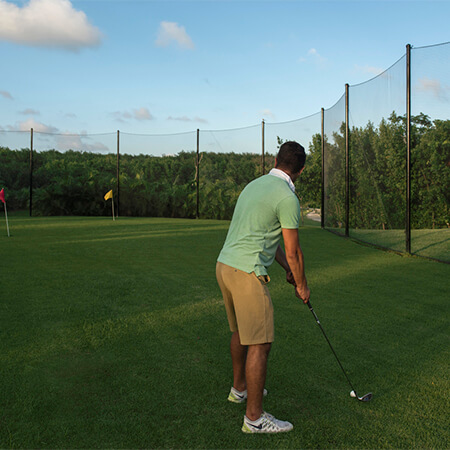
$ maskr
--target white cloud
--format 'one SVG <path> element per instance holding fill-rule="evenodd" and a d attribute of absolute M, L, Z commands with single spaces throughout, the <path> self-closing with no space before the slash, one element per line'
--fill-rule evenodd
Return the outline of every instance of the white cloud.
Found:
<path fill-rule="evenodd" d="M 166 47 L 173 43 L 184 49 L 194 49 L 194 44 L 191 38 L 186 32 L 184 27 L 179 25 L 174 22 L 168 22 L 162 21 L 160 25 L 156 42 L 155 42 L 158 47 Z"/>
<path fill-rule="evenodd" d="M 449 88 L 442 86 L 440 80 L 435 79 L 431 79 L 424 77 L 420 79 L 419 78 L 417 87 L 415 88 L 419 91 L 423 92 L 430 93 L 436 98 L 442 100 L 448 100 L 448 94 Z"/>
<path fill-rule="evenodd" d="M 20 114 L 25 115 L 40 115 L 40 112 L 36 110 L 29 108 L 26 109 L 20 112 Z"/>
<path fill-rule="evenodd" d="M 322 62 L 326 60 L 323 56 L 321 56 L 315 48 L 311 48 L 308 52 L 307 55 L 313 58 L 317 61 Z"/>
<path fill-rule="evenodd" d="M 261 111 L 260 112 L 263 117 L 263 118 L 267 118 L 274 119 L 275 117 L 275 116 L 270 109 L 264 109 Z"/>
<path fill-rule="evenodd" d="M 154 120 L 155 118 L 146 107 L 142 107 L 138 109 L 134 109 L 131 113 L 128 111 L 116 111 L 111 114 L 114 119 L 119 122 L 124 123 L 128 120 L 133 119 L 141 121 L 144 120 Z"/>
<path fill-rule="evenodd" d="M 319 53 L 315 48 L 310 48 L 312 49 L 309 49 L 305 57 L 301 57 L 299 58 L 299 62 L 312 62 L 319 65 L 325 65 L 326 61 L 328 60 L 321 55 Z"/>
<path fill-rule="evenodd" d="M 207 124 L 209 122 L 205 119 L 201 118 L 197 116 L 193 118 L 190 118 L 186 116 L 182 116 L 176 117 L 170 116 L 166 119 L 169 120 L 187 122 L 195 122 Z"/>
<path fill-rule="evenodd" d="M 13 98 L 11 94 L 9 92 L 5 91 L 0 91 L 0 96 L 1 96 L 7 99 L 13 100 Z"/>
<path fill-rule="evenodd" d="M 384 69 L 372 66 L 370 66 L 366 64 L 365 66 L 354 65 L 356 73 L 357 72 L 370 74 L 375 76 L 379 75 L 384 72 Z"/>
<path fill-rule="evenodd" d="M 133 115 L 136 120 L 153 120 L 154 118 L 148 109 L 144 107 L 141 107 L 141 108 L 133 110 Z"/>
<path fill-rule="evenodd" d="M 34 132 L 49 133 L 56 133 L 60 130 L 52 126 L 46 125 L 40 122 L 35 121 L 33 118 L 31 118 L 25 121 L 17 123 L 15 127 L 9 126 L 8 128 L 12 130 L 21 131 L 29 131 L 32 127 Z"/>
<path fill-rule="evenodd" d="M 100 142 L 92 142 L 94 143 L 84 142 L 91 139 L 87 136 L 64 133 L 56 137 L 55 146 L 56 149 L 61 151 L 70 150 L 82 151 L 93 152 L 110 152 L 111 150 L 104 144 Z"/>
<path fill-rule="evenodd" d="M 31 0 L 22 8 L 10 2 L 0 0 L 0 40 L 3 40 L 26 45 L 56 48 L 61 48 L 75 52 L 85 47 L 94 47 L 100 44 L 102 35 L 98 29 L 89 23 L 87 16 L 84 12 L 75 10 L 69 0 Z"/>
<path fill-rule="evenodd" d="M 35 139 L 36 148 L 43 149 L 55 149 L 59 151 L 65 151 L 69 150 L 95 152 L 112 152 L 116 149 L 111 149 L 102 142 L 96 141 L 84 131 L 78 134 L 67 132 L 61 132 L 58 128 L 36 121 L 32 118 L 22 122 L 18 122 L 14 125 L 7 125 L 6 128 L 0 126 L 0 130 L 29 132 L 32 127 L 35 133 L 44 133 Z"/>

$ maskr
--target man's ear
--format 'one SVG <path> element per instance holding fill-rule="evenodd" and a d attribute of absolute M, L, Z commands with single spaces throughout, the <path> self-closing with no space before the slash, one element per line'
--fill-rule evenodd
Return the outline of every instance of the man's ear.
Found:
<path fill-rule="evenodd" d="M 275 159 L 275 167 L 277 167 L 278 163 L 276 156 Z"/>
<path fill-rule="evenodd" d="M 305 168 L 305 166 L 303 166 L 299 173 L 299 175 L 302 173 Z"/>

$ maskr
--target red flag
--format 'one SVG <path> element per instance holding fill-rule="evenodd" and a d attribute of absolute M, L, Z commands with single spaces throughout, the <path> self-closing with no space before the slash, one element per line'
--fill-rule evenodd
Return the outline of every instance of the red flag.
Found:
<path fill-rule="evenodd" d="M 6 203 L 5 198 L 4 190 L 2 187 L 2 190 L 0 192 L 0 200 L 4 203 Z"/>

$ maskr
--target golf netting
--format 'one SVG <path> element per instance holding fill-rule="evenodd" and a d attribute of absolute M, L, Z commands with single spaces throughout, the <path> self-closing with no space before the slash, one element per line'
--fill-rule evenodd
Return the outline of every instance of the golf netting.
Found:
<path fill-rule="evenodd" d="M 123 215 L 182 217 L 195 217 L 198 206 L 203 217 L 222 219 L 231 217 L 235 200 L 246 183 L 273 168 L 274 158 L 281 141 L 295 140 L 301 143 L 309 153 L 307 168 L 316 163 L 319 148 L 324 141 L 323 172 L 323 188 L 324 202 L 322 216 L 325 227 L 343 235 L 348 227 L 350 236 L 380 246 L 400 251 L 405 251 L 406 188 L 406 55 L 388 69 L 365 83 L 349 87 L 349 208 L 347 225 L 346 196 L 346 99 L 344 94 L 330 109 L 324 110 L 324 137 L 321 136 L 321 113 L 289 122 L 260 124 L 248 127 L 228 130 L 193 131 L 175 134 L 135 134 L 120 132 L 97 134 L 54 133 L 47 129 L 33 131 L 33 210 L 43 214 L 64 214 L 87 215 L 110 214 L 102 195 L 113 188 L 115 201 L 120 203 L 115 210 Z M 411 251 L 416 254 L 450 261 L 449 211 L 450 197 L 450 126 L 449 115 L 450 95 L 450 43 L 411 49 L 411 107 L 412 117 L 411 140 Z M 0 170 L 0 187 L 5 187 L 12 209 L 26 209 L 29 199 L 31 135 L 29 131 L 0 130 L 0 147 L 18 150 L 14 156 L 3 158 Z M 320 174 L 315 172 L 308 175 L 306 170 L 297 184 L 300 198 L 305 190 L 303 183 L 319 183 Z M 197 138 L 199 143 L 199 165 L 197 161 Z M 87 198 L 97 198 L 94 203 L 86 203 Z"/>
<path fill-rule="evenodd" d="M 407 186 L 406 165 L 407 157 L 406 134 L 406 55 L 387 70 L 367 82 L 349 87 L 348 94 L 349 122 L 349 236 L 383 247 L 399 251 L 405 251 L 407 200 Z M 450 90 L 449 80 L 450 66 L 450 43 L 435 46 L 411 49 L 411 253 L 450 262 L 450 212 L 450 124 L 449 120 Z M 325 227 L 340 234 L 345 234 L 346 220 L 345 202 L 346 198 L 345 98 L 345 94 L 334 106 L 324 112 L 324 221 Z"/>
<path fill-rule="evenodd" d="M 450 120 L 450 43 L 439 45 L 412 49 L 411 91 L 412 101 L 412 115 L 426 114 L 432 122 L 431 126 L 420 116 L 413 129 L 413 145 L 411 155 L 411 252 L 420 255 L 450 261 Z"/>
<path fill-rule="evenodd" d="M 349 156 L 350 212 L 349 234 L 353 237 L 385 247 L 401 251 L 405 251 L 406 171 L 405 115 L 406 107 L 406 85 L 405 56 L 386 71 L 369 81 L 349 88 Z"/>
<path fill-rule="evenodd" d="M 345 166 L 346 162 L 345 133 L 345 95 L 343 95 L 335 105 L 324 111 L 324 159 L 323 163 L 324 171 L 323 175 L 324 181 L 324 198 L 323 213 L 324 226 L 340 234 L 345 234 L 346 221 L 345 200 Z"/>

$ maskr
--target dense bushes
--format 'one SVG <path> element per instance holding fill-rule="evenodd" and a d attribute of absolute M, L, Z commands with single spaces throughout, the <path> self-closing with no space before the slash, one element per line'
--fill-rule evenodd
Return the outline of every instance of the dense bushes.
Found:
<path fill-rule="evenodd" d="M 405 119 L 393 113 L 388 120 L 383 120 L 377 129 L 371 122 L 360 128 L 353 128 L 350 132 L 349 164 L 350 178 L 350 210 L 349 227 L 355 229 L 403 229 L 405 225 L 406 191 L 406 142 Z M 411 228 L 430 228 L 447 227 L 450 219 L 450 121 L 436 120 L 432 123 L 427 116 L 421 114 L 412 118 L 411 137 L 412 141 L 411 162 Z M 327 153 L 325 168 L 326 176 L 325 187 L 325 209 L 326 227 L 342 227 L 345 223 L 345 129 L 344 124 L 338 133 L 326 138 L 325 145 Z"/>
<path fill-rule="evenodd" d="M 377 127 L 370 123 L 364 127 L 351 129 L 350 138 L 350 228 L 404 228 L 405 206 L 405 119 L 394 114 Z M 69 151 L 62 153 L 54 150 L 33 154 L 33 215 L 110 215 L 110 202 L 104 202 L 103 195 L 112 188 L 117 202 L 117 155 Z M 196 217 L 197 204 L 197 173 L 195 152 L 180 152 L 177 156 L 120 155 L 120 197 L 119 214 L 130 216 Z M 412 137 L 412 226 L 418 228 L 430 228 L 446 226 L 449 221 L 450 185 L 450 121 L 431 120 L 422 114 L 413 118 Z M 238 195 L 247 183 L 262 174 L 261 156 L 256 154 L 212 153 L 203 152 L 200 161 L 200 217 L 230 220 Z M 345 221 L 345 126 L 339 132 L 325 138 L 326 158 L 325 218 L 327 226 L 341 226 Z M 13 150 L 0 147 L 0 188 L 4 186 L 9 210 L 27 209 L 29 204 L 30 162 L 29 149 Z M 303 206 L 321 207 L 322 137 L 316 133 L 309 145 L 306 167 L 297 184 L 297 191 Z M 266 173 L 274 164 L 274 155 L 266 155 Z"/>

